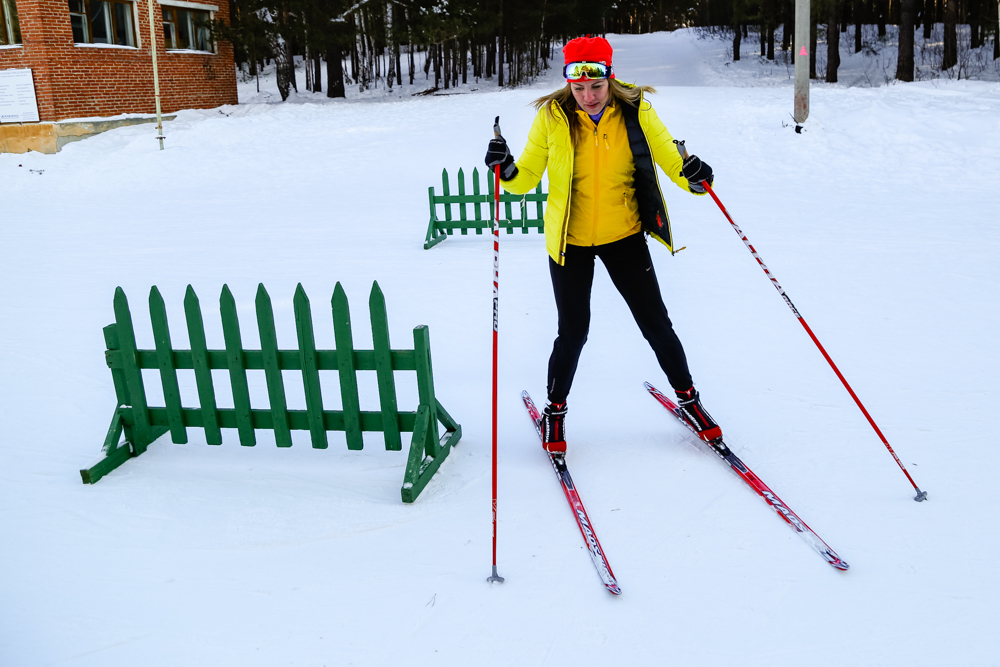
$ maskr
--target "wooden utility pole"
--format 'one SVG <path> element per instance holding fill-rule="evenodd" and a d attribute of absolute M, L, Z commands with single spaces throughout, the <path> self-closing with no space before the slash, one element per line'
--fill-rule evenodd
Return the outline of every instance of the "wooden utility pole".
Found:
<path fill-rule="evenodd" d="M 159 142 L 159 149 L 164 151 L 164 139 L 162 125 L 160 94 L 158 75 L 157 55 L 156 34 L 154 16 L 154 4 L 153 0 L 148 0 L 149 10 L 150 48 L 151 49 L 154 86 L 155 105 L 157 124 L 157 138 Z"/>
<path fill-rule="evenodd" d="M 810 58 L 809 48 L 810 40 L 810 0 L 795 0 L 795 36 L 794 45 L 795 61 L 794 110 L 793 118 L 797 124 L 805 122 L 809 114 L 809 90 Z M 800 132 L 801 128 L 798 124 L 795 131 Z"/>

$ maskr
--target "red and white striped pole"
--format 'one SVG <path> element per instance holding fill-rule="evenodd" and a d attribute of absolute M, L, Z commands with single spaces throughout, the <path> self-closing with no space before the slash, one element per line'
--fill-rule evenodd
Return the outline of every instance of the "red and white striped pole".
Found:
<path fill-rule="evenodd" d="M 783 299 L 847 390 L 863 414 L 896 462 L 917 493 L 913 500 L 919 502 L 927 499 L 927 493 L 920 490 L 882 432 L 825 349 L 776 279 L 765 264 L 740 228 L 734 221 L 708 182 L 703 180 L 701 184 L 711 196 Z M 688 157 L 687 151 L 682 142 L 678 142 L 678 146 L 684 159 Z"/>
<path fill-rule="evenodd" d="M 493 550 L 492 575 L 487 580 L 491 583 L 504 583 L 504 578 L 497 573 L 497 495 L 498 417 L 498 287 L 499 247 L 500 189 L 500 165 L 494 168 L 494 202 L 493 235 L 494 254 L 493 263 L 493 343 L 492 360 L 493 364 L 492 385 L 492 528 Z M 494 126 L 494 134 L 496 139 L 502 138 L 499 123 L 499 117 L 497 115 Z"/>

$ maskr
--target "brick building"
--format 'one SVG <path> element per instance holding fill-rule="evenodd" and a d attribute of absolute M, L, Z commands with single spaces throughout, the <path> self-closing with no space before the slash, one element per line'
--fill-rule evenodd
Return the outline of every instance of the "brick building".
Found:
<path fill-rule="evenodd" d="M 233 46 L 226 41 L 213 41 L 210 25 L 213 20 L 229 21 L 229 0 L 0 0 L 0 70 L 31 68 L 40 121 L 44 123 L 70 119 L 153 113 L 155 108 L 148 2 L 153 2 L 161 101 L 163 113 L 188 108 L 208 108 L 237 102 Z"/>

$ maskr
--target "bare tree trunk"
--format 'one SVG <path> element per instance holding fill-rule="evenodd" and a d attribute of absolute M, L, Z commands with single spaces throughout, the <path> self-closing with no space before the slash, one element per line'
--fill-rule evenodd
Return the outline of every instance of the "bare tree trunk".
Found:
<path fill-rule="evenodd" d="M 984 45 L 982 26 L 980 18 L 980 0 L 969 0 L 966 4 L 968 11 L 968 22 L 970 29 L 970 48 L 976 49 Z"/>
<path fill-rule="evenodd" d="M 451 49 L 450 40 L 445 40 L 440 47 L 442 51 L 443 71 L 444 89 L 449 90 L 451 83 Z"/>
<path fill-rule="evenodd" d="M 440 44 L 438 44 L 433 46 L 434 58 L 435 88 L 439 88 L 440 87 L 442 71 L 442 60 L 441 53 L 442 49 Z"/>
<path fill-rule="evenodd" d="M 395 62 L 396 78 L 398 86 L 402 86 L 401 53 L 399 39 L 397 38 L 393 40 L 394 46 L 393 56 Z M 394 2 L 391 6 L 393 25 L 398 25 L 398 18 L 396 6 Z"/>
<path fill-rule="evenodd" d="M 901 81 L 910 82 L 914 81 L 914 17 L 916 0 L 901 0 L 901 12 L 899 28 L 898 52 L 896 78 Z"/>
<path fill-rule="evenodd" d="M 387 3 L 385 10 L 385 25 L 388 53 L 388 62 L 386 72 L 386 80 L 387 88 L 391 91 L 396 78 L 396 55 L 398 48 L 396 44 L 395 29 L 393 24 L 394 12 L 392 3 Z"/>
<path fill-rule="evenodd" d="M 351 72 L 351 78 L 353 82 L 357 82 L 359 75 L 359 62 L 360 58 L 358 53 L 357 44 L 357 38 L 355 37 L 352 41 L 350 54 Z M 353 14 L 351 14 L 349 20 L 349 24 L 351 28 L 351 32 L 356 35 L 357 31 L 356 20 Z"/>
<path fill-rule="evenodd" d="M 345 89 L 344 74 L 342 58 L 342 52 L 340 47 L 331 47 L 327 52 L 327 96 L 333 98 L 346 98 Z"/>
<path fill-rule="evenodd" d="M 936 4 L 935 0 L 926 0 L 924 4 L 923 36 L 925 41 L 931 39 L 932 29 L 936 21 Z"/>
<path fill-rule="evenodd" d="M 495 60 L 495 39 L 492 38 L 487 41 L 486 47 L 485 70 L 483 75 L 485 79 L 489 79 L 492 77 Z"/>
<path fill-rule="evenodd" d="M 873 6 L 875 10 L 879 37 L 883 39 L 886 35 L 886 16 L 888 12 L 888 0 L 874 0 Z"/>
<path fill-rule="evenodd" d="M 463 39 L 462 42 L 461 61 L 462 77 L 462 83 L 463 85 L 467 84 L 468 70 L 468 48 L 469 43 L 467 39 Z"/>
<path fill-rule="evenodd" d="M 957 64 L 957 31 L 956 27 L 957 19 L 957 0 L 945 0 L 944 32 L 943 49 L 942 70 L 947 70 L 953 67 Z"/>
<path fill-rule="evenodd" d="M 839 0 L 828 0 L 827 43 L 827 55 L 826 82 L 834 83 L 838 81 L 838 70 L 840 62 L 839 50 L 840 34 Z"/>
<path fill-rule="evenodd" d="M 816 60 L 816 50 L 818 27 L 817 9 L 812 9 L 810 20 L 810 44 L 809 48 L 810 68 L 810 73 L 809 75 L 811 79 L 817 79 Z"/>
<path fill-rule="evenodd" d="M 412 87 L 414 81 L 415 71 L 414 48 L 411 38 L 407 51 L 408 51 L 408 69 L 409 83 Z"/>
<path fill-rule="evenodd" d="M 862 46 L 864 9 L 864 0 L 854 0 L 854 23 L 855 27 L 854 44 L 854 52 L 858 53 L 862 50 Z"/>
<path fill-rule="evenodd" d="M 312 58 L 312 54 L 307 42 L 304 48 L 304 69 L 306 77 L 306 88 L 307 92 L 311 92 L 313 89 L 313 73 L 311 60 Z"/>
<path fill-rule="evenodd" d="M 733 46 L 733 61 L 740 61 L 741 37 L 741 27 L 737 24 L 734 29 Z"/>
<path fill-rule="evenodd" d="M 499 29 L 497 39 L 497 47 L 498 53 L 497 57 L 498 87 L 504 87 L 504 76 L 505 50 L 503 22 L 503 0 L 499 0 Z"/>
<path fill-rule="evenodd" d="M 994 49 L 993 56 L 995 60 L 1000 58 L 1000 0 L 998 0 L 994 7 L 998 12 L 994 15 L 995 22 L 998 26 L 998 31 L 994 35 L 993 44 L 994 42 Z"/>
<path fill-rule="evenodd" d="M 283 39 L 279 35 L 272 43 L 272 51 L 275 64 L 275 68 L 278 90 L 283 101 L 289 97 L 291 86 L 291 80 L 289 76 L 290 68 L 288 66 L 289 49 Z M 291 69 L 293 79 L 294 76 L 294 69 Z"/>
<path fill-rule="evenodd" d="M 781 48 L 783 52 L 787 52 L 793 43 L 794 23 L 794 0 L 782 0 L 783 14 L 783 26 L 782 43 Z"/>

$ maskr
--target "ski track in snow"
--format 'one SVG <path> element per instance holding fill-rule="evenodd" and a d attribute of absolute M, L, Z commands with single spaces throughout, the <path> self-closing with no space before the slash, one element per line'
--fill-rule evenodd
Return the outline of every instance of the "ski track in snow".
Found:
<path fill-rule="evenodd" d="M 716 191 L 865 403 L 930 501 L 916 505 L 907 481 L 711 200 L 664 186 L 680 254 L 652 249 L 662 290 L 709 411 L 721 422 L 730 446 L 853 567 L 848 574 L 832 571 L 646 393 L 641 382 L 667 385 L 625 306 L 601 269 L 595 281 L 593 325 L 569 406 L 569 464 L 625 595 L 615 600 L 603 590 L 519 401 L 521 388 L 541 395 L 556 320 L 539 235 L 502 235 L 500 265 L 500 432 L 499 569 L 507 583 L 490 588 L 490 339 L 492 252 L 489 236 L 456 236 L 424 252 L 428 185 L 440 186 L 440 170 L 479 167 L 495 114 L 517 155 L 534 116 L 528 102 L 558 85 L 557 71 L 527 88 L 496 93 L 487 82 L 465 84 L 448 97 L 410 95 L 428 84 L 375 94 L 378 103 L 300 93 L 287 104 L 266 103 L 274 81 L 241 84 L 241 106 L 183 112 L 165 126 L 167 151 L 158 152 L 150 125 L 123 128 L 68 146 L 58 155 L 0 155 L 3 386 L 0 509 L 6 548 L 0 583 L 0 665 L 384 665 L 404 659 L 423 665 L 907 665 L 997 665 L 997 578 L 990 557 L 1000 544 L 993 504 L 991 417 L 996 403 L 1000 231 L 995 223 L 1000 165 L 1000 86 L 995 82 L 942 80 L 868 88 L 816 84 L 804 134 L 791 131 L 791 80 L 751 59 L 725 66 L 725 43 L 681 33 L 613 37 L 619 78 L 659 86 L 652 100 L 668 129 L 716 169 Z M 226 430 L 222 447 L 208 447 L 199 428 L 180 446 L 164 438 L 93 486 L 81 485 L 77 471 L 97 459 L 115 399 L 100 328 L 112 321 L 112 292 L 120 284 L 130 299 L 140 348 L 154 347 L 145 300 L 152 284 L 164 294 L 175 349 L 188 347 L 181 300 L 189 282 L 200 296 L 210 347 L 223 347 L 217 295 L 225 282 L 234 290 L 247 349 L 258 346 L 252 298 L 260 281 L 273 298 L 279 346 L 294 347 L 293 291 L 300 281 L 311 298 L 318 349 L 335 348 L 328 299 L 340 280 L 352 305 L 356 348 L 371 346 L 366 302 L 373 279 L 386 295 L 393 348 L 411 347 L 413 326 L 430 325 L 437 393 L 465 436 L 413 506 L 398 502 L 406 452 L 384 452 L 379 434 L 367 434 L 365 451 L 350 452 L 337 432 L 324 452 L 310 449 L 308 433 L 294 432 L 295 447 L 280 451 L 264 431 L 251 451 Z M 413 374 L 398 373 L 401 410 L 416 408 Z M 361 377 L 362 409 L 378 409 L 374 378 Z M 250 371 L 252 402 L 268 405 L 262 371 Z M 183 403 L 197 405 L 193 373 L 180 372 Z M 304 407 L 303 391 L 289 374 L 289 407 Z M 147 376 L 150 405 L 162 405 L 157 375 Z M 336 376 L 325 377 L 327 405 L 337 406 Z M 224 376 L 217 378 L 220 406 L 232 405 Z"/>

